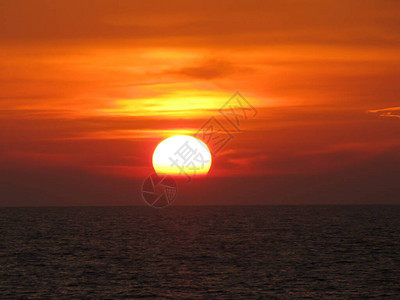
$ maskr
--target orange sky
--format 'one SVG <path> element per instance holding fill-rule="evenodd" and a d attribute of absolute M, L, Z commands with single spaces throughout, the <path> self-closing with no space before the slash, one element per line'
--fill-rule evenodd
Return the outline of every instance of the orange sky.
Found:
<path fill-rule="evenodd" d="M 237 90 L 258 109 L 257 117 L 244 123 L 242 131 L 216 156 L 208 179 L 184 188 L 177 204 L 394 203 L 399 201 L 400 123 L 400 2 L 390 0 L 368 1 L 200 1 L 140 1 L 14 0 L 0 2 L 0 133 L 1 205 L 101 205 L 142 204 L 137 190 L 143 178 L 151 172 L 151 153 L 162 138 L 175 134 L 194 133 Z M 199 194 L 195 201 L 191 193 Z"/>

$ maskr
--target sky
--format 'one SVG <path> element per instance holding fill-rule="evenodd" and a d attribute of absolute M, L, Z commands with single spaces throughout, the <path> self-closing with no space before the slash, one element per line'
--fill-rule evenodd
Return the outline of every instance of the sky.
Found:
<path fill-rule="evenodd" d="M 257 115 L 240 124 L 240 132 L 232 132 L 233 139 L 213 157 L 213 164 L 207 177 L 179 184 L 176 205 L 383 204 L 400 204 L 400 32 L 400 2 L 395 0 L 351 1 L 288 0 L 274 1 L 155 1 L 105 0 L 90 1 L 72 0 L 0 0 L 0 206 L 144 205 L 140 192 L 142 181 L 152 173 L 152 155 L 157 144 L 167 137 L 178 134 L 194 134 L 211 117 L 221 117 L 218 109 L 238 91 L 257 111 Z"/>

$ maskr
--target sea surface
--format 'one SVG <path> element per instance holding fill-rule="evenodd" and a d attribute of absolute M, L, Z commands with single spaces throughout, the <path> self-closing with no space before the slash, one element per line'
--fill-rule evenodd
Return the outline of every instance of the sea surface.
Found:
<path fill-rule="evenodd" d="M 169 299 L 299 299 L 303 298 L 326 299 L 354 299 L 375 298 L 400 299 L 400 206 L 255 206 L 183 207 L 174 206 L 163 209 L 143 207 L 0 208 L 0 299 L 136 299 L 140 298 Z"/>

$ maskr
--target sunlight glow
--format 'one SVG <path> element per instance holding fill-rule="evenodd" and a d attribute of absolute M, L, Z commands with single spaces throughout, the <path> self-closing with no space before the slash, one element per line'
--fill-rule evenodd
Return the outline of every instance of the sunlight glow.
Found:
<path fill-rule="evenodd" d="M 204 116 L 204 113 L 209 111 L 218 109 L 229 99 L 230 95 L 225 93 L 196 90 L 180 90 L 155 97 L 132 99 L 128 99 L 118 100 L 114 102 L 115 108 L 105 109 L 102 110 L 103 113 L 118 115 L 143 116 L 169 116 L 187 118 L 191 118 L 197 116 Z"/>

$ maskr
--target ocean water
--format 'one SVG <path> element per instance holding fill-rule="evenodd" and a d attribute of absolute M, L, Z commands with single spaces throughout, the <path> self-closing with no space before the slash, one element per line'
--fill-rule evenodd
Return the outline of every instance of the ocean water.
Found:
<path fill-rule="evenodd" d="M 328 299 L 374 298 L 400 299 L 400 206 L 273 206 L 251 207 L 172 207 L 164 209 L 143 207 L 0 208 L 0 299 L 135 299 L 139 298 L 174 299 L 283 299 L 322 298 Z"/>

